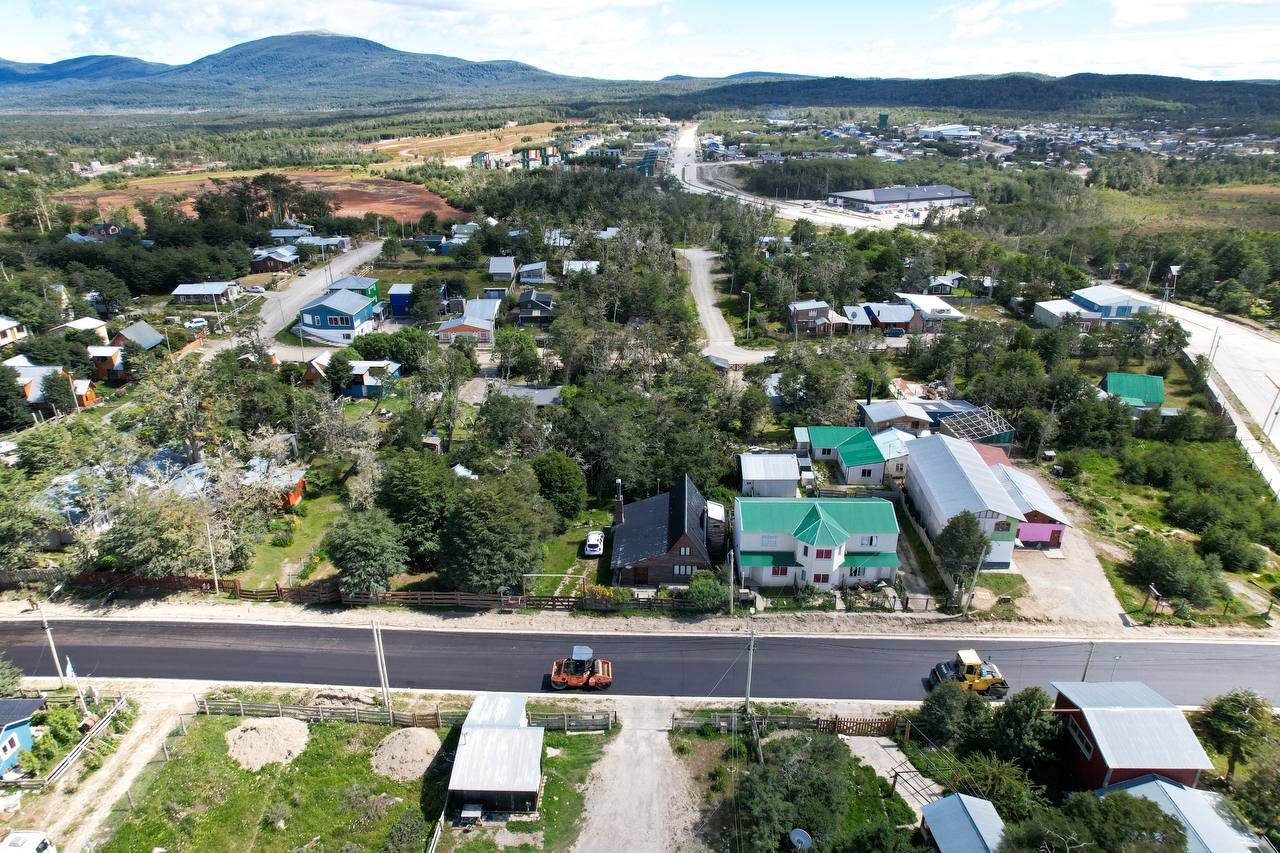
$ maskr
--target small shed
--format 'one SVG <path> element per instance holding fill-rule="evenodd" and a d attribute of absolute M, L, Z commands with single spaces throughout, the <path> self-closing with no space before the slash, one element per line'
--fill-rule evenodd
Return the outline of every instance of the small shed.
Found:
<path fill-rule="evenodd" d="M 31 722 L 33 715 L 45 706 L 45 699 L 0 699 L 0 773 L 6 772 L 16 766 L 21 752 L 30 750 L 34 744 L 31 730 Z"/>
<path fill-rule="evenodd" d="M 510 693 L 482 693 L 477 695 L 462 727 L 449 784 L 449 805 L 455 808 L 477 807 L 488 812 L 533 812 L 538 808 L 544 728 L 527 726 L 525 695 Z"/>
<path fill-rule="evenodd" d="M 389 287 L 388 298 L 392 317 L 409 317 L 412 304 L 413 285 L 408 283 L 394 283 Z"/>
<path fill-rule="evenodd" d="M 957 793 L 925 805 L 922 809 L 924 830 L 941 853 L 995 853 L 999 848 L 1003 839 L 1004 823 L 992 803 L 988 800 Z"/>

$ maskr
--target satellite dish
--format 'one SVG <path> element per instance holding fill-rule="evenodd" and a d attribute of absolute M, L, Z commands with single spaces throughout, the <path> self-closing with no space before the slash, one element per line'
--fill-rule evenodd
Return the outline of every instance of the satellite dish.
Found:
<path fill-rule="evenodd" d="M 810 849 L 813 843 L 812 837 L 804 829 L 796 828 L 789 833 L 789 838 L 795 850 L 802 851 Z"/>

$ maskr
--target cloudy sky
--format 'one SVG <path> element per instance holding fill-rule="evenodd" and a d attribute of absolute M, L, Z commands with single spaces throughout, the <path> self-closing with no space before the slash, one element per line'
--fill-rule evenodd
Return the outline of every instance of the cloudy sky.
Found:
<path fill-rule="evenodd" d="M 1167 74 L 1205 79 L 1280 78 L 1280 0 L 895 0 L 804 0 L 788 3 L 771 0 L 425 0 L 307 0 L 274 7 L 259 0 L 131 0 L 119 4 L 77 0 L 0 0 L 5 20 L 0 30 L 0 58 L 41 63 L 84 54 L 125 54 L 159 62 L 184 63 L 244 41 L 291 31 L 321 29 L 369 38 L 402 50 L 483 59 L 516 59 L 559 73 L 612 78 L 651 79 L 677 73 L 711 77 L 749 70 L 852 76 L 928 76 L 1025 71 L 1062 75 L 1078 72 Z"/>

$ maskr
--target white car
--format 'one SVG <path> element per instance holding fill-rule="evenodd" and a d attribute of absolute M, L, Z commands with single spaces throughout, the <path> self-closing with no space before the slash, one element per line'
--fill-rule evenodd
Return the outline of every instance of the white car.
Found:
<path fill-rule="evenodd" d="M 184 328 L 190 330 L 194 330 L 207 328 L 209 324 L 206 318 L 193 318 L 183 323 Z"/>
<path fill-rule="evenodd" d="M 264 287 L 259 285 L 253 285 L 245 288 L 245 292 L 252 294 L 264 294 L 266 291 Z"/>
<path fill-rule="evenodd" d="M 584 554 L 587 556 L 599 556 L 603 554 L 604 540 L 604 533 L 601 531 L 590 531 L 587 535 L 584 546 Z"/>
<path fill-rule="evenodd" d="M 44 832 L 28 830 L 10 832 L 0 843 L 0 849 L 6 853 L 57 853 L 57 849 Z"/>

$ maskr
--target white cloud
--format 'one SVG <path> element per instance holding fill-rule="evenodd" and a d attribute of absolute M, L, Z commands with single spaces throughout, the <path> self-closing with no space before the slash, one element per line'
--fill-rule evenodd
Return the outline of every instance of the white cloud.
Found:
<path fill-rule="evenodd" d="M 681 22 L 676 22 L 667 26 L 663 31 L 665 35 L 675 37 L 682 37 L 690 35 L 692 31 L 688 24 Z"/>
<path fill-rule="evenodd" d="M 1114 9 L 1113 24 L 1118 27 L 1126 28 L 1188 19 L 1198 8 L 1253 6 L 1261 7 L 1274 4 L 1274 0 L 1111 0 Z"/>

